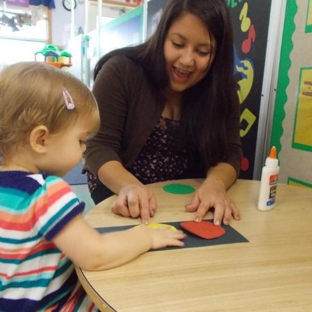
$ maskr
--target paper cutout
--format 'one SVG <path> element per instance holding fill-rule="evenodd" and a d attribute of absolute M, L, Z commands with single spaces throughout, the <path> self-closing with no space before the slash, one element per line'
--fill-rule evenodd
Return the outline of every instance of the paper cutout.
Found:
<path fill-rule="evenodd" d="M 206 221 L 197 222 L 195 221 L 185 221 L 180 224 L 182 228 L 195 235 L 205 239 L 213 239 L 221 236 L 225 234 L 225 229 L 219 226 L 214 225 L 212 222 Z"/>
<path fill-rule="evenodd" d="M 169 227 L 173 230 L 178 230 L 175 227 L 169 224 L 159 223 L 149 223 L 147 226 L 151 228 L 157 229 L 158 228 L 165 227 Z"/>
<path fill-rule="evenodd" d="M 169 185 L 165 185 L 163 188 L 164 191 L 173 194 L 189 194 L 195 192 L 195 188 L 191 186 L 183 184 L 167 184 Z"/>
<path fill-rule="evenodd" d="M 195 235 L 190 234 L 183 240 L 184 244 L 185 244 L 183 248 L 191 248 L 206 247 L 226 244 L 241 243 L 245 243 L 249 241 L 231 226 L 229 225 L 220 225 L 225 228 L 225 234 L 219 238 L 213 239 L 203 239 Z M 134 226 L 132 225 L 126 225 L 122 226 L 102 227 L 96 228 L 99 233 L 103 233 L 103 234 L 112 232 L 125 230 Z M 182 221 L 172 222 L 167 221 L 166 224 L 174 226 L 177 230 L 181 230 L 186 232 L 181 226 Z M 150 252 L 155 252 L 163 250 L 172 250 L 179 249 L 182 247 L 170 246 L 172 247 L 161 248 L 163 249 L 150 250 Z M 212 218 L 204 221 L 208 221 L 213 222 Z"/>

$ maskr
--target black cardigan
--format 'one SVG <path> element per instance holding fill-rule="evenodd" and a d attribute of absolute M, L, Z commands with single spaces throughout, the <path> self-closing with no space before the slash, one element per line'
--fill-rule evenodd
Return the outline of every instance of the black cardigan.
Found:
<path fill-rule="evenodd" d="M 126 57 L 118 55 L 111 58 L 105 63 L 99 72 L 93 87 L 93 93 L 98 103 L 101 117 L 101 124 L 99 132 L 91 139 L 87 143 L 87 148 L 85 154 L 86 168 L 96 176 L 99 169 L 102 165 L 109 161 L 116 160 L 121 162 L 125 168 L 131 165 L 138 155 L 158 121 L 165 107 L 166 99 L 153 85 L 143 67 Z M 229 150 L 228 153 L 229 157 L 226 162 L 233 166 L 236 171 L 238 176 L 241 164 L 241 146 L 239 134 L 239 109 L 231 114 L 228 123 L 233 123 L 227 125 L 228 133 Z"/>

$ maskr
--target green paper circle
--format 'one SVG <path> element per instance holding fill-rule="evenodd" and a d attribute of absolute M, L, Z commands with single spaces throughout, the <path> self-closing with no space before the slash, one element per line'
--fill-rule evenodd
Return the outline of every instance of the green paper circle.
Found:
<path fill-rule="evenodd" d="M 194 192 L 195 190 L 195 188 L 191 186 L 182 184 L 169 184 L 165 186 L 164 185 L 163 190 L 166 192 L 174 194 L 189 194 Z"/>

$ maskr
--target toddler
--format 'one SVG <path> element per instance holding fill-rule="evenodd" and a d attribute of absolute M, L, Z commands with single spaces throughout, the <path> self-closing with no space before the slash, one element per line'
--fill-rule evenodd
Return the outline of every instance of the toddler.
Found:
<path fill-rule="evenodd" d="M 181 240 L 186 236 L 180 231 L 174 231 L 169 228 L 155 229 L 142 225 L 124 231 L 101 235 L 84 221 L 82 214 L 84 207 L 67 183 L 61 178 L 81 160 L 86 140 L 98 130 L 100 121 L 97 103 L 89 89 L 72 75 L 52 66 L 35 62 L 22 62 L 3 68 L 0 78 L 0 182 L 0 311 L 98 311 L 84 291 L 77 278 L 73 263 L 85 270 L 104 270 L 124 264 L 150 249 L 156 249 L 168 246 L 184 246 Z"/>

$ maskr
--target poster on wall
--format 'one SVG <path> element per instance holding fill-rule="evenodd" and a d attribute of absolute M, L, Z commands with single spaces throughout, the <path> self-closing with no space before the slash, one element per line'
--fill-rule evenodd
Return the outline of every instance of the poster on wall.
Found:
<path fill-rule="evenodd" d="M 250 0 L 226 0 L 230 9 L 234 32 L 234 48 L 235 60 L 234 73 L 236 81 L 238 85 L 238 94 L 241 107 L 241 132 L 240 132 L 243 148 L 243 160 L 240 178 L 247 179 L 252 179 L 253 177 L 257 140 L 257 136 L 262 88 L 268 34 L 271 5 L 271 0 L 254 1 Z M 160 19 L 166 0 L 152 0 L 147 3 L 147 26 L 146 35 L 148 39 L 155 30 Z"/>
<path fill-rule="evenodd" d="M 240 178 L 252 179 L 254 169 L 260 108 L 266 53 L 269 25 L 271 6 L 271 0 L 254 1 L 250 0 L 241 1 L 227 0 L 227 3 L 230 8 L 234 32 L 234 54 L 235 58 L 234 73 L 238 86 L 238 91 L 241 113 L 241 129 L 240 133 L 243 149 L 243 159 Z"/>

